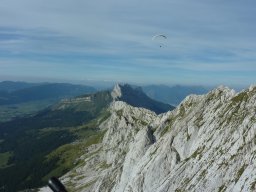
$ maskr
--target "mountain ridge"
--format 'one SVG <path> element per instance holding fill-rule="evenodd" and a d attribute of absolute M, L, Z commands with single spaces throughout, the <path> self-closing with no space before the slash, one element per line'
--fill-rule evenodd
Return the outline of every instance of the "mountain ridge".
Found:
<path fill-rule="evenodd" d="M 17 81 L 3 81 L 1 82 L 0 83 L 0 91 L 7 92 L 11 92 L 26 88 L 30 88 L 29 87 L 40 85 L 45 83 L 32 83 Z"/>
<path fill-rule="evenodd" d="M 145 109 L 133 107 L 121 101 L 114 101 L 109 109 L 111 115 L 99 127 L 106 131 L 102 141 L 86 149 L 87 153 L 80 157 L 83 163 L 61 178 L 69 190 L 82 191 L 110 191 L 114 192 L 129 191 L 159 192 L 174 191 L 255 191 L 256 187 L 256 116 L 256 85 L 237 93 L 227 87 L 221 86 L 204 95 L 191 95 L 185 98 L 183 102 L 172 111 L 157 115 Z M 45 187 L 40 191 L 48 191 Z"/>
<path fill-rule="evenodd" d="M 76 96 L 87 93 L 92 93 L 97 91 L 93 87 L 81 85 L 76 85 L 65 83 L 47 83 L 37 84 L 21 83 L 9 82 L 14 85 L 13 86 L 13 87 L 17 86 L 11 91 L 2 91 L 0 97 L 0 105 L 15 104 L 23 103 L 25 102 L 41 100 L 50 99 L 58 99 L 71 97 Z"/>
<path fill-rule="evenodd" d="M 163 103 L 159 101 L 154 100 L 147 96 L 143 91 L 142 87 L 133 87 L 127 84 L 122 85 L 120 84 L 116 84 L 112 92 L 112 96 L 115 101 L 122 101 L 126 102 L 132 106 L 137 107 L 141 107 L 152 110 L 158 114 L 169 111 L 170 110 L 174 110 L 172 109 L 176 108 L 168 104 Z"/>

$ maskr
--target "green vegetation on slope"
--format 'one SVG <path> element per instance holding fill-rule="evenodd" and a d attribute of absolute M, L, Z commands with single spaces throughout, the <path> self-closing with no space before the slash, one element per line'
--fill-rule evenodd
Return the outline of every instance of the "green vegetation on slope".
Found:
<path fill-rule="evenodd" d="M 83 137 L 84 135 L 84 139 L 73 143 L 64 145 L 58 148 L 52 152 L 48 155 L 47 154 L 47 158 L 44 163 L 49 165 L 53 165 L 51 171 L 45 177 L 44 175 L 43 181 L 47 181 L 50 177 L 55 176 L 60 176 L 62 175 L 69 170 L 81 163 L 77 158 L 81 156 L 85 153 L 85 149 L 89 146 L 93 144 L 96 144 L 102 141 L 102 139 L 105 133 L 105 131 L 88 130 L 84 130 Z"/>
<path fill-rule="evenodd" d="M 34 116 L 18 119 L 8 122 L 0 123 L 0 153 L 4 154 L 1 163 L 3 167 L 0 171 L 0 185 L 4 184 L 7 191 L 16 191 L 31 188 L 36 188 L 45 185 L 49 176 L 60 176 L 76 165 L 75 158 L 83 153 L 82 148 L 100 141 L 104 133 L 99 130 L 98 125 L 103 121 L 109 117 L 109 112 L 105 111 L 111 101 L 111 97 L 109 92 L 102 92 L 92 95 L 86 95 L 85 97 L 91 97 L 90 101 L 77 105 L 76 100 L 69 102 L 68 105 L 62 102 L 41 112 Z M 5 155 L 12 150 L 12 156 Z"/>
<path fill-rule="evenodd" d="M 8 164 L 9 159 L 12 157 L 12 152 L 6 152 L 4 153 L 0 153 L 0 169 L 3 168 L 5 168 Z"/>

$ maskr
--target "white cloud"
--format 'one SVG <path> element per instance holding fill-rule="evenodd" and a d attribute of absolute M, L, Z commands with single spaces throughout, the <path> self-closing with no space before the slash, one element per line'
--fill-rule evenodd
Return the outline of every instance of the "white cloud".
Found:
<path fill-rule="evenodd" d="M 53 1 L 47 0 L 2 0 L 0 7 L 0 33 L 11 34 L 21 36 L 17 39 L 0 39 L 0 61 L 7 58 L 13 62 L 24 61 L 34 63 L 39 67 L 47 62 L 51 65 L 63 66 L 72 61 L 72 65 L 83 65 L 107 69 L 112 69 L 114 73 L 123 69 L 128 73 L 144 66 L 152 68 L 172 68 L 190 71 L 217 71 L 226 70 L 243 72 L 248 70 L 255 71 L 256 51 L 256 27 L 253 22 L 256 15 L 256 2 L 251 0 L 240 1 L 236 0 L 230 1 L 220 1 L 196 0 L 192 1 L 180 0 L 155 0 L 149 1 L 143 0 L 139 1 L 131 0 L 110 0 L 102 1 L 98 0 L 90 1 L 78 0 L 74 1 L 68 0 L 57 0 Z M 169 36 L 165 46 L 161 49 L 152 43 L 151 38 L 156 33 L 163 33 Z"/>

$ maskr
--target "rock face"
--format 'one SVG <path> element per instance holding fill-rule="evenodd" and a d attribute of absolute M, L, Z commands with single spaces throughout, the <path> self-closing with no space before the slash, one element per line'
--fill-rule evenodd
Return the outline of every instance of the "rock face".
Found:
<path fill-rule="evenodd" d="M 114 87 L 113 91 L 112 89 L 111 95 L 113 99 L 114 100 L 118 100 L 118 97 L 119 99 L 122 95 L 122 92 L 120 87 L 117 83 Z"/>
<path fill-rule="evenodd" d="M 159 115 L 145 109 L 132 107 L 121 101 L 114 101 L 110 107 L 111 116 L 101 124 L 100 128 L 106 131 L 103 141 L 99 144 L 90 146 L 82 157 L 78 157 L 84 162 L 82 164 L 61 178 L 70 191 L 101 192 L 109 191 L 114 192 L 141 192 L 206 191 L 256 191 L 256 87 L 252 87 L 239 93 L 222 86 L 204 95 L 190 95 L 175 110 Z"/>
<path fill-rule="evenodd" d="M 133 87 L 127 84 L 121 85 L 117 84 L 114 88 L 111 94 L 113 98 L 114 101 L 123 101 L 127 103 L 132 106 L 136 107 L 140 107 L 148 109 L 158 114 L 166 112 L 170 110 L 172 110 L 176 107 L 171 106 L 171 105 L 160 102 L 152 99 L 147 96 L 143 91 L 141 87 Z"/>
<path fill-rule="evenodd" d="M 81 108 L 81 106 L 85 106 L 86 110 L 90 105 L 100 106 L 96 108 L 101 109 L 103 105 L 104 103 L 104 107 L 109 104 L 113 101 L 123 101 L 132 106 L 136 107 L 140 107 L 151 110 L 158 114 L 166 112 L 170 110 L 172 110 L 176 107 L 171 106 L 171 105 L 156 101 L 150 98 L 144 93 L 140 87 L 134 88 L 131 86 L 127 84 L 123 85 L 116 84 L 113 90 L 111 91 L 103 91 L 92 94 L 89 94 L 74 98 L 67 99 L 63 99 L 62 101 L 58 103 L 53 106 L 53 110 L 59 110 L 69 108 Z"/>

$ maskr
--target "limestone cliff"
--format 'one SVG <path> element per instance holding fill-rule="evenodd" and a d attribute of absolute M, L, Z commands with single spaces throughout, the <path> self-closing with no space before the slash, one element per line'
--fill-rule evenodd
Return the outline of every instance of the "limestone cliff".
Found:
<path fill-rule="evenodd" d="M 114 101 L 109 108 L 111 116 L 101 124 L 100 128 L 106 131 L 102 143 L 88 147 L 83 156 L 79 157 L 83 163 L 61 178 L 70 191 L 113 192 L 138 192 L 197 191 L 256 191 L 256 87 L 252 86 L 248 89 L 238 93 L 226 87 L 221 86 L 205 95 L 189 95 L 175 110 L 159 115 L 145 109 L 133 107 L 121 101 Z"/>

